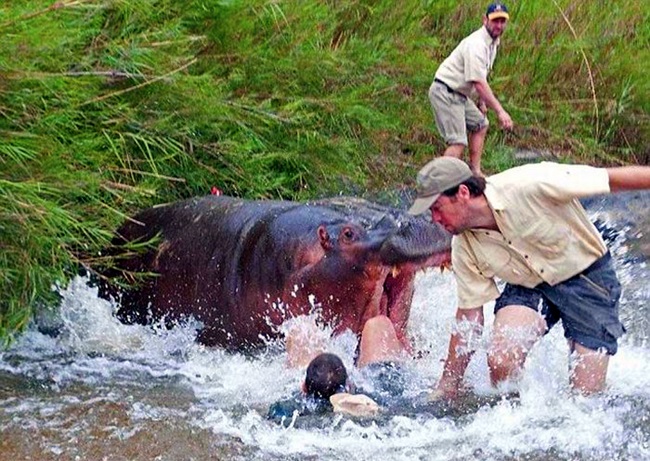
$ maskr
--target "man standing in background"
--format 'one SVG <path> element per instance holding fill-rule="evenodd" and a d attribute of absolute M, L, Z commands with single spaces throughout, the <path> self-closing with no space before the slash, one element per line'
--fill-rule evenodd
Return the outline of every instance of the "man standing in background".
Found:
<path fill-rule="evenodd" d="M 507 7 L 500 3 L 492 3 L 488 7 L 483 20 L 483 26 L 461 41 L 451 54 L 442 63 L 436 73 L 428 94 L 432 107 L 438 129 L 447 145 L 444 155 L 461 159 L 465 146 L 469 146 L 469 164 L 474 174 L 481 175 L 481 157 L 489 123 L 486 114 L 488 107 L 496 112 L 501 128 L 512 129 L 513 123 L 511 118 L 494 95 L 488 83 L 487 78 L 495 59 L 500 39 L 509 18 Z"/>

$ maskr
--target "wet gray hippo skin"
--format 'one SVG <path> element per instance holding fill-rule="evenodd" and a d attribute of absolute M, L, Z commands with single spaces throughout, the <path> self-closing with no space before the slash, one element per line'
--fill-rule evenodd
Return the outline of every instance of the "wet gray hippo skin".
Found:
<path fill-rule="evenodd" d="M 207 196 L 146 209 L 117 230 L 116 244 L 144 240 L 160 235 L 159 244 L 150 252 L 131 256 L 119 262 L 119 268 L 106 272 L 107 279 L 100 285 L 100 296 L 114 296 L 118 293 L 110 278 L 130 272 L 154 272 L 159 276 L 149 278 L 137 288 L 122 292 L 118 317 L 126 323 L 145 323 L 164 318 L 168 323 L 194 316 L 204 324 L 198 339 L 204 344 L 239 350 L 262 344 L 262 336 L 276 336 L 276 327 L 288 318 L 310 312 L 315 304 L 318 308 L 324 321 L 333 325 L 336 333 L 348 328 L 359 335 L 366 320 L 378 314 L 388 315 L 395 325 L 401 340 L 408 345 L 405 333 L 413 294 L 415 273 L 422 268 L 441 265 L 449 262 L 450 236 L 439 226 L 396 210 L 356 198 L 337 198 L 305 203 L 278 201 L 250 201 L 222 196 Z"/>

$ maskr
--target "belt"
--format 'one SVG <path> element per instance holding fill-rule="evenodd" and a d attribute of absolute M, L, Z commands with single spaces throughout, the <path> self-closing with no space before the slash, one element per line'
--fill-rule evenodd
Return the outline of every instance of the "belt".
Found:
<path fill-rule="evenodd" d="M 438 83 L 442 85 L 446 88 L 448 92 L 454 94 L 454 93 L 459 95 L 465 97 L 465 95 L 457 91 L 452 88 L 447 84 L 443 81 L 437 78 L 434 78 L 434 82 Z"/>

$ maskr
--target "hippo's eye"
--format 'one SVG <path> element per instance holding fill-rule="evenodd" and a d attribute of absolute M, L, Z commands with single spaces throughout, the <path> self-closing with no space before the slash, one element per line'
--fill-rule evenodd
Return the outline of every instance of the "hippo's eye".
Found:
<path fill-rule="evenodd" d="M 342 237 L 347 241 L 352 241 L 354 240 L 356 235 L 355 231 L 351 228 L 348 227 L 343 229 L 342 233 Z"/>

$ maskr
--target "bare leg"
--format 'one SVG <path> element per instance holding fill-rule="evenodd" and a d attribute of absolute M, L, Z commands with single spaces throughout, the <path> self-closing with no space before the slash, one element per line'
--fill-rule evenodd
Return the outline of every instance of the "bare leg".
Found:
<path fill-rule="evenodd" d="M 443 156 L 451 156 L 457 158 L 462 159 L 463 154 L 465 147 L 463 144 L 449 144 L 443 154 Z"/>
<path fill-rule="evenodd" d="M 386 316 L 382 315 L 378 315 L 366 321 L 361 337 L 359 348 L 359 354 L 357 360 L 357 366 L 360 368 L 374 362 L 399 361 L 403 361 L 408 355 L 403 345 L 399 340 L 396 334 L 395 329 L 390 319 Z"/>
<path fill-rule="evenodd" d="M 518 377 L 523 366 L 528 353 L 534 344 L 539 340 L 546 330 L 546 322 L 539 313 L 528 307 L 519 305 L 505 306 L 496 313 L 492 337 L 487 357 L 491 380 L 493 385 L 506 380 Z"/>
<path fill-rule="evenodd" d="M 572 387 L 583 394 L 588 395 L 602 391 L 605 387 L 606 378 L 609 360 L 609 355 L 604 352 L 595 351 L 572 341 L 570 344 L 572 352 L 571 369 L 570 378 Z"/>
<path fill-rule="evenodd" d="M 481 159 L 485 140 L 488 129 L 488 125 L 475 132 L 469 132 L 469 148 L 470 166 L 475 175 L 482 175 L 481 168 Z"/>

